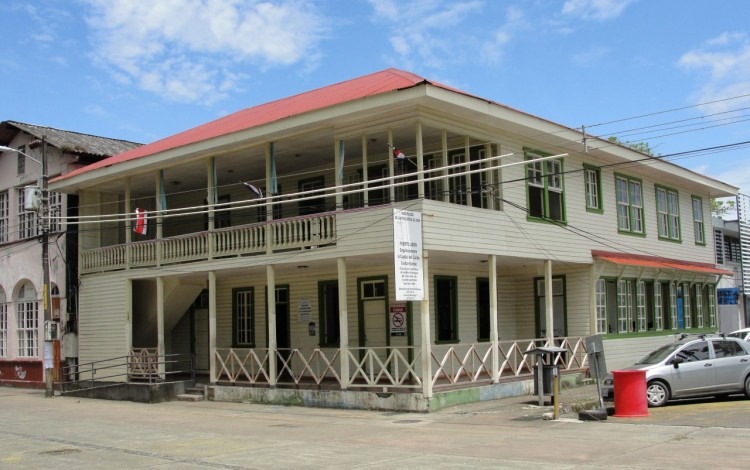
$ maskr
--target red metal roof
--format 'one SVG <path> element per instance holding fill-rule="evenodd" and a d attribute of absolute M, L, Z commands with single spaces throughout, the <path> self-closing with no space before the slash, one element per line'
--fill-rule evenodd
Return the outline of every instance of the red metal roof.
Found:
<path fill-rule="evenodd" d="M 143 157 L 190 144 L 248 129 L 315 110 L 388 92 L 405 89 L 427 82 L 425 78 L 408 72 L 392 68 L 256 106 L 242 110 L 216 120 L 106 159 L 67 174 L 55 180 L 62 180 L 86 172 Z M 460 91 L 434 82 L 428 82 L 436 86 L 461 93 Z"/>
<path fill-rule="evenodd" d="M 669 259 L 653 256 L 611 252 L 596 250 L 592 250 L 592 256 L 595 258 L 622 265 L 657 268 L 660 269 L 671 269 L 708 274 L 721 275 L 735 275 L 732 271 L 723 270 L 717 268 L 712 264 Z"/>

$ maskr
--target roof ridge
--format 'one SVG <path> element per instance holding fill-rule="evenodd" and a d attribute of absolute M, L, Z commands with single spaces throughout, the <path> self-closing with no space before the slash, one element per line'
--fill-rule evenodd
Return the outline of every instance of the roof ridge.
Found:
<path fill-rule="evenodd" d="M 32 127 L 39 129 L 48 129 L 53 131 L 65 133 L 70 134 L 76 134 L 82 136 L 86 136 L 100 139 L 104 139 L 112 141 L 116 141 L 133 144 L 140 145 L 144 145 L 139 142 L 131 141 L 123 139 L 109 137 L 76 131 L 74 131 L 47 126 L 23 122 L 19 121 L 7 120 L 6 123 L 13 125 L 18 125 Z"/>

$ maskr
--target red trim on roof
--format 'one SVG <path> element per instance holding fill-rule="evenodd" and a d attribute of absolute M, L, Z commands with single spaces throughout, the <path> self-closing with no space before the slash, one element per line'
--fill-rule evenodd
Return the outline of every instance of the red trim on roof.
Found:
<path fill-rule="evenodd" d="M 675 269 L 684 271 L 695 272 L 706 274 L 723 275 L 734 275 L 733 271 L 722 270 L 709 263 L 689 262 L 690 261 L 677 260 L 653 256 L 592 250 L 592 256 L 597 259 L 606 261 L 621 265 L 635 266 L 662 269 Z"/>
<path fill-rule="evenodd" d="M 424 78 L 406 71 L 391 68 L 385 70 L 256 106 L 248 108 L 188 130 L 126 152 L 114 156 L 59 177 L 56 181 L 63 180 L 82 173 L 147 156 L 179 147 L 263 125 L 315 110 L 384 93 L 405 89 L 429 82 Z M 432 82 L 433 85 L 452 90 L 452 88 Z"/>

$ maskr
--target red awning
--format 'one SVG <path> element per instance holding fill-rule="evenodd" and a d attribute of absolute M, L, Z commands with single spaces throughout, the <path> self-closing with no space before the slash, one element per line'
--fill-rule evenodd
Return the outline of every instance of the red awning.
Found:
<path fill-rule="evenodd" d="M 620 265 L 644 267 L 663 269 L 672 269 L 704 274 L 734 276 L 733 272 L 716 268 L 713 264 L 706 263 L 692 262 L 659 257 L 653 256 L 592 250 L 592 256 L 596 259 L 605 261 Z"/>

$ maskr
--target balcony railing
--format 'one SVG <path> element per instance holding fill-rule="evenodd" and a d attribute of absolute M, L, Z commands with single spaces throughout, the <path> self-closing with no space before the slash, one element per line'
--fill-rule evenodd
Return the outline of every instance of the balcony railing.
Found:
<path fill-rule="evenodd" d="M 280 386 L 304 386 L 336 388 L 346 385 L 351 388 L 379 391 L 414 391 L 422 388 L 421 348 L 417 346 L 396 347 L 348 348 L 349 377 L 341 377 L 341 357 L 339 348 L 332 348 L 304 350 L 296 349 L 277 349 L 277 373 L 276 384 Z M 469 343 L 434 347 L 431 354 L 432 370 L 432 384 L 434 390 L 470 387 L 492 383 L 492 343 Z M 227 348 L 216 350 L 217 368 L 217 382 L 221 384 L 251 386 L 268 384 L 270 375 L 268 367 L 269 355 L 267 348 L 246 349 Z M 535 365 L 535 356 L 524 353 L 537 347 L 550 346 L 545 338 L 498 342 L 499 365 L 498 370 L 500 380 L 526 379 L 532 376 Z M 553 362 L 563 371 L 579 371 L 589 367 L 584 338 L 580 337 L 556 338 L 557 346 L 566 350 L 553 356 Z"/>
<path fill-rule="evenodd" d="M 333 212 L 278 221 L 241 226 L 160 239 L 106 247 L 82 251 L 80 271 L 84 273 L 99 272 L 144 267 L 152 267 L 180 263 L 202 261 L 224 257 L 262 254 L 267 252 L 266 228 L 271 228 L 271 252 L 307 248 L 336 243 L 336 216 Z"/>

